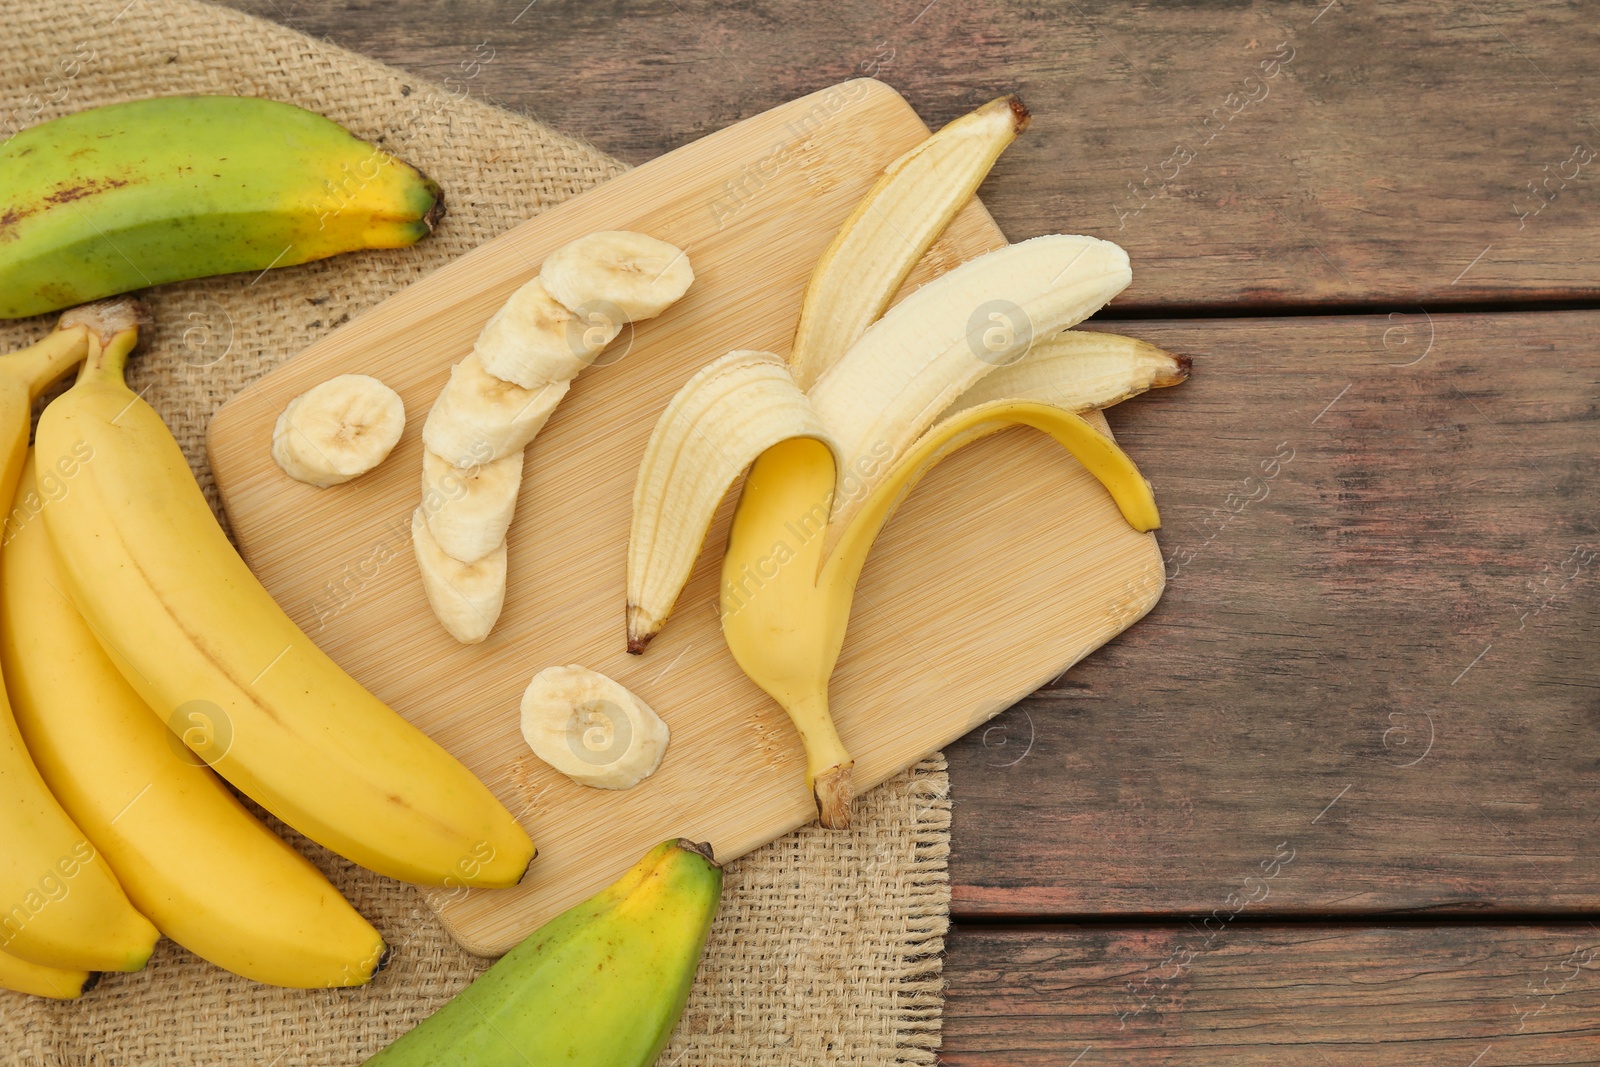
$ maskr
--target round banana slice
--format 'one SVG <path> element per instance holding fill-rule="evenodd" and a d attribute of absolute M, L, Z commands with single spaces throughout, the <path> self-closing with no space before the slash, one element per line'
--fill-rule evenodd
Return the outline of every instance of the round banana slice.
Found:
<path fill-rule="evenodd" d="M 406 416 L 400 396 L 373 376 L 347 373 L 325 381 L 290 401 L 276 423 L 270 452 L 279 466 L 293 478 L 322 488 L 344 483 L 374 468 L 392 451 L 402 435 Z"/>
<path fill-rule="evenodd" d="M 412 525 L 413 545 L 426 594 L 435 614 L 448 631 L 461 643 L 470 644 L 482 642 L 492 629 L 503 606 L 506 582 L 507 555 L 504 540 L 492 552 L 473 562 L 465 563 L 450 556 L 439 546 L 428 529 L 422 506 L 414 511 Z"/>
<path fill-rule="evenodd" d="M 654 711 L 624 687 L 603 674 L 578 665 L 546 668 L 535 675 L 524 693 L 521 705 L 521 727 L 525 739 L 538 757 L 579 784 L 600 788 L 629 789 L 657 770 L 669 741 L 668 727 Z"/>
<path fill-rule="evenodd" d="M 536 436 L 571 385 L 567 381 L 552 383 L 531 391 L 488 373 L 473 353 L 452 368 L 450 379 L 431 408 L 424 426 L 423 441 L 429 451 L 461 469 L 486 464 L 520 451 Z"/>
<path fill-rule="evenodd" d="M 577 239 L 551 253 L 541 265 L 540 277 L 547 292 L 586 323 L 615 308 L 630 322 L 653 318 L 681 297 L 695 278 L 686 253 L 675 246 L 644 234 L 628 231 L 600 231 Z"/>
<path fill-rule="evenodd" d="M 483 328 L 473 350 L 487 373 L 531 391 L 552 383 L 569 381 L 594 362 L 595 356 L 611 342 L 625 325 L 620 315 L 607 315 L 597 308 L 581 319 L 550 295 L 538 277 L 517 289 Z"/>
<path fill-rule="evenodd" d="M 460 561 L 470 563 L 485 557 L 504 543 L 513 515 L 522 478 L 524 452 L 517 452 L 490 463 L 461 469 L 425 449 L 422 478 L 422 506 L 428 529 L 438 546 L 448 555 Z"/>

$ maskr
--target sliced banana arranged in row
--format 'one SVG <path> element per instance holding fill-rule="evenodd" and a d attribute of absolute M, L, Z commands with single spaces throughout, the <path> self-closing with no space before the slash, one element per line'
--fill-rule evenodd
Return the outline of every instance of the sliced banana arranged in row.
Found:
<path fill-rule="evenodd" d="M 285 472 L 297 480 L 322 488 L 345 483 L 377 466 L 392 451 L 402 435 L 405 422 L 404 406 L 399 395 L 375 377 L 346 373 L 323 382 L 290 401 L 275 424 L 270 455 Z"/>
<path fill-rule="evenodd" d="M 668 726 L 648 705 L 608 676 L 578 665 L 543 669 L 532 679 L 521 701 L 521 730 L 526 741 L 539 758 L 580 785 L 610 789 L 630 789 L 657 770 L 670 739 Z"/>
<path fill-rule="evenodd" d="M 522 478 L 523 454 L 567 392 L 571 383 L 627 325 L 656 316 L 683 296 L 695 278 L 686 253 L 665 241 L 630 231 L 603 231 L 583 236 L 554 251 L 542 264 L 539 275 L 518 288 L 484 326 L 471 354 L 456 364 L 424 423 L 423 505 L 415 511 L 413 539 L 424 588 L 435 613 L 447 630 L 462 643 L 477 643 L 489 636 L 503 605 L 506 574 L 506 540 Z"/>

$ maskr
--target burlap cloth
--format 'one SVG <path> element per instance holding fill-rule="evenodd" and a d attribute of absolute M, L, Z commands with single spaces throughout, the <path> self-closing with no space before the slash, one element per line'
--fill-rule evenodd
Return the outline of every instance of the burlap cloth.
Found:
<path fill-rule="evenodd" d="M 5 58 L 0 72 L 0 139 L 17 128 L 91 106 L 160 94 L 221 93 L 269 97 L 316 110 L 425 169 L 445 188 L 450 214 L 437 234 L 413 249 L 351 255 L 260 276 L 234 276 L 164 287 L 148 294 L 157 320 L 131 378 L 169 422 L 215 503 L 203 452 L 203 428 L 221 402 L 338 325 L 463 252 L 626 168 L 590 147 L 470 97 L 471 79 L 441 88 L 279 26 L 187 0 L 25 0 L 7 5 Z M 686 1015 L 662 1064 L 878 1064 L 934 1062 L 942 1007 L 940 957 L 947 922 L 948 780 L 937 757 L 858 801 L 858 828 L 844 834 L 804 829 L 730 866 L 724 902 Z M 286 831 L 400 951 L 369 988 L 351 991 L 282 991 L 238 979 L 163 941 L 145 972 L 111 976 L 79 1002 L 57 1004 L 0 991 L 0 1055 L 8 1065 L 342 1065 L 358 1063 L 425 1018 L 488 966 L 456 947 L 413 888 L 369 874 Z M 0 325 L 0 347 L 17 348 L 49 327 L 43 318 Z"/>

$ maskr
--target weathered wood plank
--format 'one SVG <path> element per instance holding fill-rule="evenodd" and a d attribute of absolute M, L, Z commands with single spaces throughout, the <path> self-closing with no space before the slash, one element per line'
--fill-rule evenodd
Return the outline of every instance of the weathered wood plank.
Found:
<path fill-rule="evenodd" d="M 1002 91 L 1019 90 L 1036 113 L 1035 125 L 1002 161 L 982 195 L 1013 239 L 1062 230 L 1114 237 L 1130 249 L 1137 277 L 1118 308 L 1335 302 L 1401 307 L 1488 299 L 1600 297 L 1589 251 L 1600 238 L 1600 117 L 1591 106 L 1600 86 L 1600 25 L 1583 6 L 1488 0 L 1456 7 L 1427 0 L 1319 0 L 1273 5 L 1225 2 L 931 3 L 926 0 L 819 0 L 813 4 L 489 0 L 305 3 L 292 0 L 226 0 L 232 4 L 535 116 L 635 163 L 854 73 L 875 74 L 901 90 L 931 124 L 941 122 Z"/>
<path fill-rule="evenodd" d="M 1600 437 L 1600 313 L 1403 316 L 1106 323 L 1194 358 L 1191 381 L 1114 408 L 1110 424 L 1157 488 L 1168 589 L 1151 615 L 1053 684 L 949 749 L 956 800 L 952 874 L 957 915 L 1201 914 L 1221 905 L 1281 842 L 1296 855 L 1256 911 L 1312 913 L 1426 909 L 1593 910 L 1600 906 L 1600 763 L 1600 542 L 1595 513 L 1600 481 L 1593 459 Z"/>
<path fill-rule="evenodd" d="M 1316 925 L 1253 926 L 1241 922 L 1212 935 L 1193 927 L 958 927 L 949 941 L 942 1062 L 952 1067 L 1121 1064 L 1130 1067 L 1245 1067 L 1249 1065 L 1332 1067 L 1361 1064 L 1408 1067 L 1592 1064 L 1600 1060 L 1600 935 L 1591 924 L 1528 926 L 1427 925 L 1371 928 Z"/>

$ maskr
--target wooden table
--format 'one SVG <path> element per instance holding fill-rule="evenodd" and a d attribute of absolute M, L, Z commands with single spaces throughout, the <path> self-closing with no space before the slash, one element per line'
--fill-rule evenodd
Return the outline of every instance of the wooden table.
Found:
<path fill-rule="evenodd" d="M 1157 610 L 1114 643 L 950 750 L 956 814 L 944 1061 L 953 1064 L 1596 1064 L 1600 1055 L 1600 530 L 1600 352 L 1600 107 L 1600 25 L 1579 8 L 1510 0 L 1308 0 L 1304 3 L 1032 4 L 818 0 L 808 5 L 429 0 L 230 0 L 237 6 L 527 113 L 637 163 L 780 102 L 860 72 L 890 81 L 935 125 L 1003 91 L 1019 90 L 1037 118 L 980 193 L 1012 239 L 1059 231 L 1105 235 L 1130 250 L 1137 279 L 1097 322 L 1194 357 L 1192 381 L 1113 411 L 1113 427 L 1159 490 L 1169 587 Z"/>

